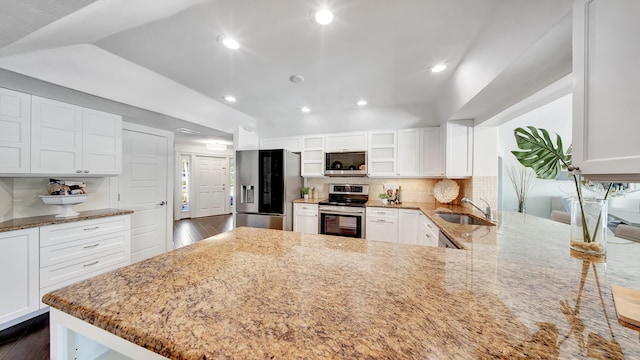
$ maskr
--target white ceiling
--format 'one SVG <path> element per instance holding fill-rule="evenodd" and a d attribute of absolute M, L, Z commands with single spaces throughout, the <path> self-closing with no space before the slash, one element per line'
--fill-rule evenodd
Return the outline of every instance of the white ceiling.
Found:
<path fill-rule="evenodd" d="M 485 119 L 570 71 L 570 0 L 365 0 L 335 1 L 328 4 L 335 14 L 335 21 L 326 27 L 313 22 L 309 13 L 321 4 L 314 0 L 98 0 L 94 2 L 77 0 L 61 2 L 63 10 L 46 11 L 47 15 L 0 38 L 0 67 L 74 89 L 191 122 L 206 136 L 206 128 L 220 130 L 210 134 L 232 133 L 238 126 L 253 122 L 261 136 L 270 137 L 379 128 L 399 128 L 435 124 L 457 117 Z M 40 1 L 29 1 L 8 8 L 14 18 L 29 18 L 31 14 L 45 12 Z M 235 36 L 242 45 L 238 51 L 229 50 L 216 43 L 217 36 L 225 33 Z M 438 62 L 447 62 L 448 69 L 436 75 L 426 69 Z M 225 104 L 220 98 L 228 93 L 239 98 L 234 105 Z M 299 85 L 287 81 L 293 74 L 303 75 L 306 80 Z M 367 108 L 357 109 L 354 103 L 359 97 L 369 100 Z M 303 104 L 312 108 L 311 114 L 300 114 L 299 109 Z"/>

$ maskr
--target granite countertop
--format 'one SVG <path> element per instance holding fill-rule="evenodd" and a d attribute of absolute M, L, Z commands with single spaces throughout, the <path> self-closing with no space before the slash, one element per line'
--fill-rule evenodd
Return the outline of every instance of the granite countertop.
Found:
<path fill-rule="evenodd" d="M 640 244 L 611 237 L 606 262 L 592 262 L 569 252 L 569 225 L 516 213 L 502 213 L 487 233 L 477 230 L 463 238 L 467 251 L 243 227 L 47 294 L 44 303 L 166 357 L 178 359 L 223 358 L 348 358 L 499 359 L 640 358 L 640 329 L 617 321 L 611 293 L 612 283 L 640 290 Z"/>
<path fill-rule="evenodd" d="M 0 232 L 4 232 L 43 226 L 71 222 L 87 220 L 112 216 L 124 215 L 133 213 L 133 210 L 107 209 L 98 209 L 100 210 L 80 211 L 78 216 L 69 218 L 55 218 L 55 215 L 49 215 L 21 218 L 19 218 L 6 221 L 0 223 Z"/>
<path fill-rule="evenodd" d="M 295 203 L 300 203 L 313 204 L 317 204 L 322 201 L 326 201 L 327 200 L 323 198 L 323 199 L 316 198 L 316 199 L 309 198 L 309 199 L 300 198 L 293 201 Z"/>

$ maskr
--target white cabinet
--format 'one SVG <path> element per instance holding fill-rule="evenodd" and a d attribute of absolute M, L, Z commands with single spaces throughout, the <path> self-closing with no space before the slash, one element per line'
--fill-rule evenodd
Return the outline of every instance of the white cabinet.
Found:
<path fill-rule="evenodd" d="M 419 217 L 418 242 L 418 244 L 422 245 L 435 247 L 439 246 L 439 229 L 427 216 L 420 212 Z"/>
<path fill-rule="evenodd" d="M 368 133 L 368 175 L 371 177 L 397 177 L 397 130 L 389 130 L 387 131 L 374 131 Z"/>
<path fill-rule="evenodd" d="M 294 206 L 294 214 L 293 231 L 312 234 L 318 234 L 319 223 L 318 222 L 318 204 L 303 204 L 295 203 Z"/>
<path fill-rule="evenodd" d="M 366 240 L 375 240 L 393 242 L 397 242 L 398 230 L 397 213 L 397 209 L 369 207 L 366 208 Z"/>
<path fill-rule="evenodd" d="M 31 104 L 31 174 L 92 175 L 115 175 L 121 173 L 122 143 L 122 117 L 49 99 L 33 96 Z"/>
<path fill-rule="evenodd" d="M 349 133 L 327 134 L 325 137 L 325 152 L 346 151 L 367 151 L 367 134 L 363 132 L 359 133 Z"/>
<path fill-rule="evenodd" d="M 640 73 L 637 68 L 637 60 L 640 56 L 640 43 L 634 40 L 633 34 L 640 34 L 640 2 L 636 0 L 579 0 L 574 4 L 573 19 L 573 72 L 575 77 L 573 96 L 573 165 L 579 168 L 581 173 L 593 179 L 628 181 L 640 181 L 640 148 L 638 141 L 640 126 L 637 116 L 640 111 L 640 103 L 637 99 L 640 92 Z"/>
<path fill-rule="evenodd" d="M 284 138 L 280 138 L 260 139 L 260 149 L 285 149 L 292 152 L 301 152 L 300 141 L 300 137 L 286 137 Z"/>
<path fill-rule="evenodd" d="M 445 156 L 446 158 L 445 173 L 447 177 L 452 178 L 471 177 L 473 172 L 473 120 L 458 120 L 447 122 L 445 128 Z"/>
<path fill-rule="evenodd" d="M 39 309 L 38 274 L 38 228 L 27 229 L 0 233 L 0 287 L 1 291 L 0 300 L 0 330 L 13 324 L 5 325 L 9 322 Z"/>
<path fill-rule="evenodd" d="M 420 148 L 421 150 L 420 141 L 420 129 L 405 129 L 401 130 L 397 130 L 397 175 L 404 177 L 415 177 L 420 176 L 420 165 L 421 157 Z"/>
<path fill-rule="evenodd" d="M 131 260 L 131 242 L 130 219 L 129 215 L 110 217 L 44 226 L 40 228 L 40 271 L 39 275 L 40 297 L 49 292 L 78 281 L 130 264 Z"/>
<path fill-rule="evenodd" d="M 442 138 L 441 127 L 428 127 L 420 129 L 420 176 L 425 177 L 439 177 L 445 175 L 443 167 L 443 157 Z"/>
<path fill-rule="evenodd" d="M 301 176 L 306 177 L 322 177 L 324 173 L 324 135 L 317 135 L 315 136 L 301 137 L 302 150 L 301 153 Z"/>
<path fill-rule="evenodd" d="M 22 93 L 0 88 L 0 173 L 5 173 L 22 174 L 30 172 L 30 146 L 31 96 L 27 94 Z"/>
<path fill-rule="evenodd" d="M 421 211 L 417 210 L 399 209 L 398 212 L 398 242 L 408 244 L 419 244 L 419 239 L 418 237 L 419 233 L 420 217 Z"/>

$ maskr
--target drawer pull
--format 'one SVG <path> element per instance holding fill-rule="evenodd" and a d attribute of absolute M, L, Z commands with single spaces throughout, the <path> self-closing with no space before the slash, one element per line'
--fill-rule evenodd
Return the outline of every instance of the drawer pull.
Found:
<path fill-rule="evenodd" d="M 99 263 L 99 260 L 97 260 L 91 263 L 85 264 L 84 263 L 83 267 L 87 267 L 95 265 Z"/>
<path fill-rule="evenodd" d="M 387 212 L 382 211 L 378 211 L 377 214 L 384 214 Z"/>
<path fill-rule="evenodd" d="M 87 231 L 95 230 L 99 228 L 99 226 L 93 226 L 95 227 L 85 228 L 82 230 Z"/>
<path fill-rule="evenodd" d="M 94 248 L 100 245 L 101 244 L 97 243 L 96 244 L 85 246 L 82 248 L 87 249 Z"/>
<path fill-rule="evenodd" d="M 427 225 L 431 230 L 432 228 L 431 224 L 427 224 Z"/>
<path fill-rule="evenodd" d="M 379 219 L 377 220 L 375 221 L 377 222 L 387 222 L 383 219 Z"/>

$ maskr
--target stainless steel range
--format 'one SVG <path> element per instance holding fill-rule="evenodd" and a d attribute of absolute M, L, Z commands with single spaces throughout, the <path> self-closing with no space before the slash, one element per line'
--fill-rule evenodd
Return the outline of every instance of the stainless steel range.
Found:
<path fill-rule="evenodd" d="M 368 200 L 368 185 L 354 184 L 329 184 L 329 196 L 327 201 L 319 202 L 319 212 L 320 216 L 319 229 L 320 234 L 334 235 L 361 238 L 365 238 L 365 204 Z"/>

